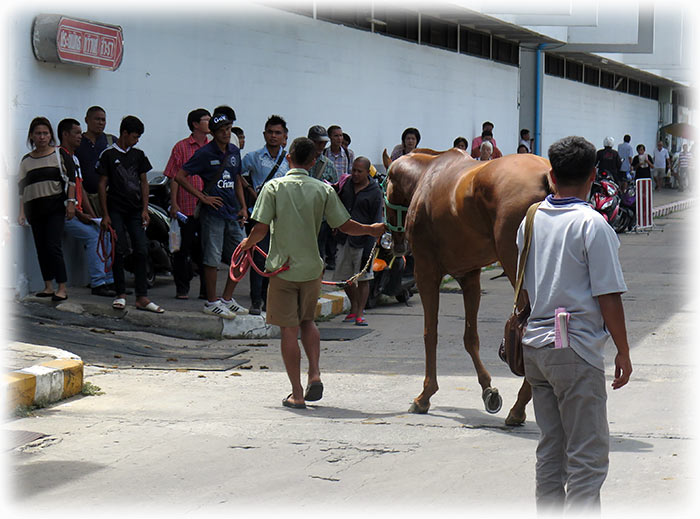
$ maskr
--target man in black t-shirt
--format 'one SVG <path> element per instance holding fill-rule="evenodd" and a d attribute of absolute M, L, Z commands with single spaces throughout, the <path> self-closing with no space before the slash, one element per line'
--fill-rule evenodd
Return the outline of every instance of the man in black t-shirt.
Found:
<path fill-rule="evenodd" d="M 620 173 L 620 169 L 622 164 L 622 160 L 617 151 L 612 148 L 615 140 L 611 137 L 606 137 L 603 142 L 604 148 L 597 151 L 596 158 L 596 165 L 599 176 L 603 171 L 607 172 L 609 178 L 620 186 L 626 183 L 626 179 Z"/>
<path fill-rule="evenodd" d="M 134 148 L 144 131 L 144 124 L 135 116 L 126 116 L 122 121 L 120 127 L 120 135 L 116 143 L 104 150 L 98 160 L 96 169 L 100 176 L 98 188 L 100 202 L 104 216 L 101 223 L 102 229 L 106 231 L 113 228 L 116 233 L 116 242 L 113 268 L 116 297 L 112 306 L 118 310 L 124 309 L 126 305 L 126 291 L 124 271 L 124 258 L 127 253 L 127 232 L 131 240 L 134 262 L 136 309 L 159 313 L 164 313 L 163 309 L 148 299 L 147 294 L 146 268 L 147 260 L 147 241 L 145 231 L 150 219 L 148 211 L 148 195 L 149 191 L 146 173 L 153 168 L 142 150 Z"/>

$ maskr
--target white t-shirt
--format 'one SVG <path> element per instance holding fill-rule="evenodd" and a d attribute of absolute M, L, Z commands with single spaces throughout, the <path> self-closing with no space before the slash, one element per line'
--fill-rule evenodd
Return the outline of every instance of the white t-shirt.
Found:
<path fill-rule="evenodd" d="M 570 314 L 568 329 L 569 346 L 588 363 L 604 371 L 604 346 L 609 335 L 606 329 L 597 299 L 601 295 L 627 291 L 618 257 L 619 239 L 605 219 L 585 202 L 575 198 L 554 199 L 551 194 L 539 207 L 534 220 L 531 246 L 525 270 L 523 287 L 527 290 L 531 305 L 531 313 L 523 339 L 523 343 L 536 348 L 552 344 L 555 340 L 554 322 L 556 309 L 562 307 Z M 517 243 L 520 250 L 524 241 L 524 219 L 518 230 Z"/>
<path fill-rule="evenodd" d="M 658 150 L 658 147 L 655 147 L 653 153 L 654 168 L 665 169 L 667 164 L 667 160 L 669 160 L 669 154 L 666 148 L 662 148 L 661 150 Z"/>

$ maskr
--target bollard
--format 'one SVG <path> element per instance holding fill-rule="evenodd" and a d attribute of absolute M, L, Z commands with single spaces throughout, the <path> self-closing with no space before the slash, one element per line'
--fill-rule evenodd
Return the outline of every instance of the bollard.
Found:
<path fill-rule="evenodd" d="M 640 231 L 645 230 L 653 229 L 653 216 L 652 214 L 653 200 L 652 180 L 647 178 L 636 180 L 636 230 Z"/>

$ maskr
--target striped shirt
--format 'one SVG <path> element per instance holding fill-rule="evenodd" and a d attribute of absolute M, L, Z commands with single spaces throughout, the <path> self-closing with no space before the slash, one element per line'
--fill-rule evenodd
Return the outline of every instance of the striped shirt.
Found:
<path fill-rule="evenodd" d="M 685 152 L 681 151 L 679 155 L 679 167 L 684 168 L 688 168 L 692 159 L 692 154 L 689 152 Z"/>
<path fill-rule="evenodd" d="M 24 204 L 25 214 L 29 221 L 34 216 L 44 215 L 61 207 L 65 199 L 66 181 L 68 185 L 74 185 L 75 179 L 75 169 L 73 159 L 60 149 L 61 164 L 60 165 L 56 151 L 52 151 L 46 155 L 36 158 L 28 154 L 23 157 L 20 163 L 18 179 L 20 200 Z"/>
<path fill-rule="evenodd" d="M 195 152 L 208 143 L 200 145 L 191 134 L 190 136 L 176 143 L 173 148 L 164 172 L 165 176 L 174 179 L 177 173 L 182 167 L 192 156 Z M 182 213 L 188 216 L 193 216 L 198 199 L 179 185 L 177 192 L 177 203 Z M 188 179 L 194 188 L 201 191 L 204 186 L 202 179 L 197 175 L 190 175 Z"/>

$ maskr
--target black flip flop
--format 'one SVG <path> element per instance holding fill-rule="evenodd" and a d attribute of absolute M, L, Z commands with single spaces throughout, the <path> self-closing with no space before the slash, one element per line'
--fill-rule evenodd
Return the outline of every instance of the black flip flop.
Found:
<path fill-rule="evenodd" d="M 36 297 L 43 298 L 48 298 L 54 296 L 54 293 L 52 292 L 40 292 L 36 294 Z"/>
<path fill-rule="evenodd" d="M 288 399 L 292 396 L 291 392 L 282 402 L 283 406 L 290 408 L 297 409 L 306 409 L 306 407 L 305 403 L 298 404 L 292 402 Z"/>
<path fill-rule="evenodd" d="M 307 386 L 304 398 L 307 401 L 317 401 L 321 399 L 323 395 L 323 383 L 319 381 L 315 381 L 317 382 L 312 382 Z"/>
<path fill-rule="evenodd" d="M 64 301 L 68 299 L 68 296 L 59 296 L 55 294 L 52 294 L 51 299 L 52 301 L 57 302 Z"/>

